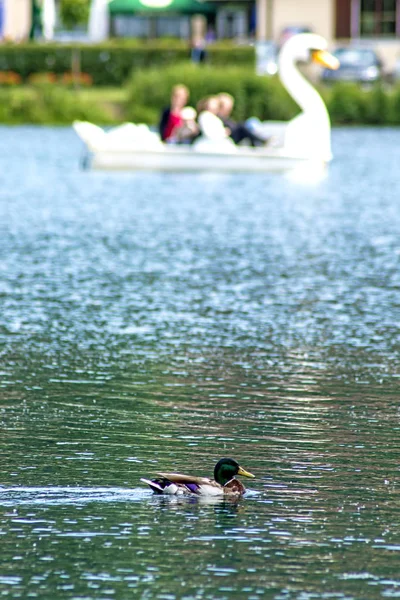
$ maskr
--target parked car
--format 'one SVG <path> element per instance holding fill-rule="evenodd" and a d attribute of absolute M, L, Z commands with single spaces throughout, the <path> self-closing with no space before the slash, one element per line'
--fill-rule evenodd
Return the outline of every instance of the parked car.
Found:
<path fill-rule="evenodd" d="M 374 50 L 364 48 L 342 47 L 335 50 L 333 54 L 340 62 L 340 67 L 336 70 L 323 69 L 321 76 L 321 80 L 326 83 L 332 83 L 338 81 L 352 81 L 362 83 L 373 83 L 383 78 L 383 66 L 381 60 Z"/>
<path fill-rule="evenodd" d="M 277 46 L 274 42 L 270 41 L 263 42 L 258 42 L 255 44 L 256 54 L 256 71 L 258 75 L 275 75 L 278 71 L 278 50 Z"/>
<path fill-rule="evenodd" d="M 75 30 L 71 31 L 65 30 L 60 30 L 55 32 L 53 39 L 56 42 L 69 44 L 72 43 L 89 43 L 90 41 L 86 30 Z"/>
<path fill-rule="evenodd" d="M 392 72 L 389 74 L 388 78 L 391 83 L 397 84 L 400 80 L 400 57 L 396 59 L 395 65 Z"/>

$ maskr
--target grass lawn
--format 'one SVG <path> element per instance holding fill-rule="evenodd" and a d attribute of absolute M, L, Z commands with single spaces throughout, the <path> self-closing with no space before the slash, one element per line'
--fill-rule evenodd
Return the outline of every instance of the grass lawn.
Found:
<path fill-rule="evenodd" d="M 75 89 L 55 84 L 46 84 L 44 85 L 24 85 L 5 87 L 0 87 L 0 124 L 70 124 L 74 119 L 89 120 L 102 124 L 117 124 L 124 121 L 127 101 L 127 94 L 125 88 L 99 87 Z"/>

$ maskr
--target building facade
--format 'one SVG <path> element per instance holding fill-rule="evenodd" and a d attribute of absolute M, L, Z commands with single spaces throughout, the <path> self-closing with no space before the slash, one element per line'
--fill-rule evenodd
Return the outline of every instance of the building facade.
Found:
<path fill-rule="evenodd" d="M 262 39 L 278 39 L 280 33 L 287 25 L 299 25 L 308 27 L 318 32 L 329 40 L 338 39 L 394 39 L 400 36 L 400 0 L 256 0 L 257 10 L 257 38 Z"/>
<path fill-rule="evenodd" d="M 400 0 L 256 0 L 256 36 L 259 41 L 270 39 L 279 41 L 282 31 L 289 26 L 297 26 L 306 27 L 324 36 L 331 45 L 337 43 L 356 43 L 360 45 L 366 45 L 376 49 L 390 71 L 400 55 Z"/>
<path fill-rule="evenodd" d="M 400 0 L 208 0 L 215 3 L 216 9 L 215 25 L 219 37 L 240 37 L 244 39 L 255 34 L 258 40 L 272 39 L 278 41 L 284 28 L 290 26 L 306 27 L 321 34 L 331 43 L 335 40 L 354 40 L 371 42 L 374 46 L 397 48 L 400 38 Z M 0 38 L 17 41 L 28 38 L 31 25 L 32 9 L 32 0 L 0 0 L 1 17 L 0 22 Z M 178 27 L 170 25 L 175 17 L 171 14 L 167 23 L 167 31 L 162 30 L 162 35 L 187 36 L 187 18 L 182 29 L 182 17 Z M 135 29 L 129 28 L 125 35 L 135 35 Z"/>
<path fill-rule="evenodd" d="M 32 10 L 31 7 L 31 0 L 2 0 L 2 28 L 0 37 L 6 40 L 20 41 L 28 38 L 31 25 Z"/>
<path fill-rule="evenodd" d="M 273 39 L 278 41 L 281 33 L 284 28 L 290 26 L 300 26 L 309 28 L 319 33 L 329 40 L 332 40 L 335 36 L 335 13 L 337 0 L 256 0 L 256 22 L 257 26 L 256 33 L 259 40 Z"/>
<path fill-rule="evenodd" d="M 341 38 L 375 38 L 392 39 L 400 35 L 400 0 L 336 0 L 336 37 Z"/>

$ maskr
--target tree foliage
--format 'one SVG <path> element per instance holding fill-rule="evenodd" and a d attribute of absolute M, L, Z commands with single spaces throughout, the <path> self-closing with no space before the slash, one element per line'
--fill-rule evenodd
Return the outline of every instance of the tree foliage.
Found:
<path fill-rule="evenodd" d="M 61 0 L 60 11 L 61 19 L 65 27 L 71 29 L 78 25 L 82 25 L 86 23 L 88 19 L 89 9 L 89 0 Z"/>

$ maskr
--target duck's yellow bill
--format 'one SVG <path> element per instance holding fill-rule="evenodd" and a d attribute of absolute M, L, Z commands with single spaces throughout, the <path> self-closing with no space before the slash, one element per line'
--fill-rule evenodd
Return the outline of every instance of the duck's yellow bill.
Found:
<path fill-rule="evenodd" d="M 317 63 L 327 68 L 332 70 L 336 70 L 339 68 L 340 64 L 339 60 L 329 52 L 321 50 L 313 50 L 312 53 L 312 60 Z"/>
<path fill-rule="evenodd" d="M 239 465 L 238 475 L 239 475 L 251 478 L 255 478 L 255 475 L 251 474 L 251 473 L 246 471 L 241 467 Z"/>

